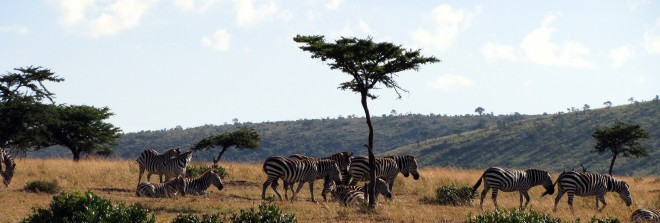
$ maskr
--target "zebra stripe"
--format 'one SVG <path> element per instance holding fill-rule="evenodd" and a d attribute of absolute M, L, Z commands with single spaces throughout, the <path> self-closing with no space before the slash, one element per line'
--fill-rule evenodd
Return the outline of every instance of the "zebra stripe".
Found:
<path fill-rule="evenodd" d="M 139 168 L 139 176 L 138 183 L 141 183 L 141 178 L 145 170 L 147 171 L 147 181 L 150 181 L 151 174 L 155 174 L 159 175 L 159 182 L 163 183 L 162 177 L 164 169 L 165 170 L 164 166 L 167 161 L 172 158 L 180 154 L 179 148 L 174 148 L 167 150 L 164 154 L 160 154 L 152 149 L 144 150 L 136 161 L 138 162 Z"/>
<path fill-rule="evenodd" d="M 484 199 L 489 190 L 492 188 L 492 198 L 496 209 L 498 209 L 497 196 L 499 190 L 506 192 L 518 191 L 520 196 L 520 208 L 523 208 L 522 202 L 524 197 L 526 201 L 524 207 L 527 207 L 530 201 L 530 197 L 528 191 L 535 186 L 542 185 L 546 190 L 542 196 L 554 193 L 554 187 L 551 176 L 547 171 L 535 169 L 520 170 L 512 169 L 506 169 L 498 167 L 491 167 L 486 170 L 479 179 L 477 183 L 473 187 L 473 192 L 475 194 L 483 179 L 484 183 L 484 188 L 481 194 L 480 201 L 480 206 L 483 211 L 483 205 Z"/>
<path fill-rule="evenodd" d="M 9 151 L 3 150 L 5 149 L 0 148 L 0 175 L 2 175 L 4 185 L 7 187 L 10 184 L 13 177 L 16 164 L 15 164 L 14 160 L 8 152 Z M 4 172 L 3 170 L 2 165 L 4 164 L 5 168 Z"/>
<path fill-rule="evenodd" d="M 631 221 L 634 223 L 660 223 L 660 210 L 650 209 L 638 209 L 632 213 L 631 217 Z"/>
<path fill-rule="evenodd" d="M 416 159 L 416 157 L 411 155 L 399 155 L 395 156 L 386 156 L 383 158 L 390 158 L 395 160 L 399 168 L 399 172 L 400 172 L 405 176 L 403 177 L 408 177 L 411 173 L 414 179 L 414 180 L 418 180 L 420 176 L 418 171 L 418 167 Z"/>
<path fill-rule="evenodd" d="M 164 183 L 160 183 L 142 182 L 138 184 L 136 191 L 136 196 L 140 197 L 141 196 L 149 197 L 166 198 L 170 198 L 175 196 L 180 193 L 185 197 L 186 191 L 186 186 L 187 188 L 186 182 L 183 177 L 177 177 L 177 178 L 167 181 Z"/>
<path fill-rule="evenodd" d="M 343 185 L 348 185 L 349 175 L 350 159 L 353 153 L 343 152 L 338 152 L 340 153 L 333 154 L 327 157 L 323 157 L 319 158 L 311 157 L 300 154 L 296 154 L 289 156 L 289 159 L 298 160 L 317 160 L 324 159 L 336 161 L 340 169 L 343 181 L 340 183 Z M 294 184 L 289 184 L 285 182 L 284 184 L 285 192 L 285 198 L 288 199 L 288 190 L 293 191 Z M 329 187 L 324 186 L 322 194 L 324 201 L 327 201 L 326 196 L 330 191 Z"/>
<path fill-rule="evenodd" d="M 342 204 L 346 206 L 357 206 L 362 205 L 368 202 L 366 198 L 366 193 L 360 190 L 350 190 L 345 192 L 341 195 L 337 195 L 337 200 Z"/>
<path fill-rule="evenodd" d="M 361 191 L 364 195 L 368 194 L 368 188 L 366 183 L 365 186 L 355 186 L 339 185 L 335 185 L 333 181 L 328 182 L 331 186 L 331 192 L 334 201 L 339 201 L 345 204 L 349 204 L 345 201 L 349 201 L 352 199 L 348 199 L 350 191 Z M 389 199 L 393 198 L 392 197 L 391 191 L 390 191 L 386 181 L 382 178 L 378 178 L 376 182 L 376 200 L 378 199 L 378 195 L 382 195 Z M 363 198 L 368 202 L 368 197 Z"/>
<path fill-rule="evenodd" d="M 183 178 L 186 182 L 186 193 L 194 195 L 207 195 L 208 193 L 207 189 L 212 185 L 216 186 L 217 190 L 223 190 L 223 185 L 220 176 L 213 170 L 208 170 L 199 177 L 195 179 L 189 178 Z"/>
<path fill-rule="evenodd" d="M 629 207 L 632 203 L 632 199 L 629 191 L 629 187 L 627 183 L 607 175 L 586 172 L 568 171 L 564 171 L 558 178 L 555 184 L 558 184 L 558 191 L 553 210 L 556 213 L 557 205 L 564 193 L 568 193 L 568 203 L 573 214 L 574 214 L 573 202 L 574 194 L 582 197 L 591 196 L 596 196 L 596 212 L 600 212 L 605 208 L 607 204 L 604 197 L 607 192 L 617 192 Z M 599 209 L 599 201 L 603 203 L 603 207 Z"/>
<path fill-rule="evenodd" d="M 178 155 L 174 158 L 170 159 L 167 160 L 163 167 L 164 168 L 162 173 L 165 175 L 165 179 L 168 180 L 172 177 L 185 176 L 187 165 L 191 162 L 192 156 L 192 151 L 189 151 Z"/>
<path fill-rule="evenodd" d="M 312 201 L 315 202 L 313 190 L 315 180 L 326 178 L 329 180 L 340 182 L 341 178 L 339 168 L 336 162 L 331 160 L 293 160 L 283 157 L 269 157 L 264 163 L 263 170 L 268 176 L 263 185 L 262 195 L 262 199 L 265 199 L 265 193 L 269 184 L 282 202 L 282 198 L 277 189 L 277 180 L 281 178 L 285 184 L 287 183 L 291 184 L 299 181 L 298 189 L 292 195 L 291 200 L 293 200 L 302 187 L 305 181 L 309 183 L 309 184 Z"/>
<path fill-rule="evenodd" d="M 395 160 L 390 158 L 376 158 L 376 168 L 375 172 L 377 178 L 381 177 L 386 180 L 391 191 L 393 186 L 394 180 L 399 171 L 399 168 Z M 356 185 L 360 181 L 369 181 L 369 164 L 368 157 L 361 156 L 359 157 L 353 157 L 351 160 L 350 172 L 351 178 L 349 185 Z"/>

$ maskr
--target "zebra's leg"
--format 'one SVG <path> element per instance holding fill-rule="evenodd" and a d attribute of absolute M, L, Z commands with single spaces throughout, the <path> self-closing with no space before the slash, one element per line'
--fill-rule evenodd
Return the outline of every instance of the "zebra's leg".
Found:
<path fill-rule="evenodd" d="M 283 185 L 285 193 L 285 199 L 288 200 L 290 199 L 288 197 L 289 183 L 287 183 L 287 182 L 283 180 Z"/>
<path fill-rule="evenodd" d="M 490 189 L 491 188 L 487 185 L 489 184 L 484 184 L 484 188 L 481 194 L 480 199 L 480 207 L 483 212 L 483 205 L 484 199 L 486 195 Z"/>
<path fill-rule="evenodd" d="M 310 189 L 311 198 L 312 202 L 315 202 L 313 190 L 314 188 L 314 180 L 312 180 L 308 182 Z"/>
<path fill-rule="evenodd" d="M 603 195 L 600 195 L 596 196 L 597 200 L 597 212 L 601 212 L 606 206 L 607 204 L 604 197 L 604 193 Z M 602 208 L 598 209 L 598 202 L 599 198 L 600 200 L 603 204 Z"/>
<path fill-rule="evenodd" d="M 296 191 L 293 191 L 293 195 L 292 196 L 291 201 L 293 201 L 296 195 L 299 193 L 305 182 L 303 181 L 304 182 L 299 182 L 298 187 Z"/>
<path fill-rule="evenodd" d="M 277 178 L 275 178 L 272 182 L 271 187 L 278 196 L 279 199 L 282 203 L 282 199 L 281 195 L 277 189 L 278 185 Z"/>
<path fill-rule="evenodd" d="M 264 182 L 262 190 L 262 200 L 265 200 L 266 199 L 265 194 L 268 187 L 269 186 L 272 184 L 273 179 L 272 177 L 268 177 L 266 181 Z M 282 201 L 281 197 L 280 196 L 280 201 Z M 277 178 L 274 179 L 277 180 Z"/>
<path fill-rule="evenodd" d="M 557 206 L 560 200 L 564 193 L 564 191 L 563 190 L 559 190 L 556 198 L 555 199 L 554 205 L 553 212 L 556 212 L 557 208 Z"/>
<path fill-rule="evenodd" d="M 528 205 L 530 201 L 530 197 L 527 190 L 526 190 L 522 192 L 521 193 L 521 209 L 525 210 Z M 523 209 L 522 204 L 522 197 L 524 197 L 526 201 Z"/>
<path fill-rule="evenodd" d="M 147 172 L 147 181 L 150 182 L 152 182 L 150 180 L 152 173 L 148 171 Z"/>
<path fill-rule="evenodd" d="M 497 201 L 498 188 L 493 188 L 492 197 L 493 202 L 496 210 L 500 208 L 499 207 Z"/>
<path fill-rule="evenodd" d="M 568 203 L 570 208 L 573 215 L 575 215 L 574 212 L 573 201 L 574 197 L 574 193 L 573 191 L 569 191 L 568 194 Z"/>
<path fill-rule="evenodd" d="M 144 172 L 144 168 L 140 166 L 139 170 L 139 174 L 138 185 L 141 181 L 141 178 Z"/>

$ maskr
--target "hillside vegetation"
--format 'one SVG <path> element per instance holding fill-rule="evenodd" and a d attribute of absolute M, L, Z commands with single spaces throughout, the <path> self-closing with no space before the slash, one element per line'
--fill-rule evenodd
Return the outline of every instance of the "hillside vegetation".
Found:
<path fill-rule="evenodd" d="M 501 166 L 521 168 L 534 167 L 559 171 L 578 167 L 583 163 L 590 171 L 605 172 L 611 155 L 590 153 L 595 143 L 591 135 L 597 128 L 608 127 L 617 120 L 638 123 L 650 133 L 650 138 L 641 142 L 651 150 L 651 157 L 639 159 L 618 158 L 614 168 L 615 174 L 638 175 L 658 175 L 660 168 L 658 164 L 660 139 L 660 103 L 652 101 L 592 110 L 556 114 L 534 115 L 515 114 L 507 115 L 465 115 L 459 116 L 408 114 L 384 115 L 373 118 L 375 133 L 375 151 L 381 155 L 390 154 L 416 154 L 422 166 L 431 165 L 473 168 L 485 168 L 489 166 Z M 224 155 L 221 161 L 247 161 L 260 162 L 271 156 L 286 156 L 296 153 L 318 156 L 324 156 L 341 151 L 353 152 L 357 155 L 366 155 L 366 145 L 368 130 L 363 118 L 351 116 L 339 118 L 253 123 L 240 123 L 220 125 L 208 125 L 185 129 L 179 128 L 123 134 L 114 150 L 117 158 L 136 159 L 144 149 L 154 149 L 161 151 L 173 147 L 187 149 L 203 138 L 229 131 L 234 131 L 243 126 L 254 127 L 261 136 L 260 148 L 253 150 L 239 150 L 232 148 Z M 70 151 L 63 149 L 48 149 L 35 153 L 29 153 L 30 157 L 70 157 Z M 210 152 L 196 152 L 196 161 L 209 161 L 213 155 L 217 155 L 218 149 Z"/>

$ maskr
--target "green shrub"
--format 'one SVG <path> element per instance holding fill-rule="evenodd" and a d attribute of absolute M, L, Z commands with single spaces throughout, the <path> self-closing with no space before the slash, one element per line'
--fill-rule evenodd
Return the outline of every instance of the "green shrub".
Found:
<path fill-rule="evenodd" d="M 57 182 L 55 181 L 51 181 L 35 180 L 37 181 L 32 181 L 28 183 L 24 186 L 24 190 L 29 191 L 36 193 L 45 193 L 54 194 L 59 192 L 61 188 L 59 187 Z"/>
<path fill-rule="evenodd" d="M 191 165 L 186 168 L 186 177 L 193 178 L 199 177 L 201 175 L 206 171 L 209 169 L 213 169 L 223 179 L 229 176 L 225 168 L 215 165 L 210 166 L 204 165 Z"/>
<path fill-rule="evenodd" d="M 454 206 L 470 204 L 473 198 L 476 198 L 476 194 L 474 193 L 472 188 L 468 186 L 462 186 L 453 185 L 449 186 L 442 186 L 436 189 L 436 193 L 435 202 L 442 205 L 454 205 Z"/>
<path fill-rule="evenodd" d="M 516 209 L 514 210 L 497 210 L 490 212 L 485 212 L 479 215 L 475 216 L 469 216 L 467 220 L 464 221 L 464 223 L 529 223 L 533 222 L 544 223 L 562 223 L 561 219 L 551 217 L 547 214 L 533 210 L 528 212 L 521 210 Z"/>
<path fill-rule="evenodd" d="M 152 212 L 150 215 L 148 210 L 137 204 L 126 206 L 123 202 L 119 202 L 117 205 L 113 205 L 111 201 L 97 196 L 91 192 L 81 193 L 80 192 L 68 193 L 62 192 L 61 194 L 54 196 L 48 208 L 44 208 L 32 209 L 33 214 L 20 222 L 27 223 L 53 222 L 57 223 L 62 222 L 72 223 L 85 222 L 118 223 L 129 223 L 133 222 L 148 223 L 155 223 L 155 216 Z"/>
<path fill-rule="evenodd" d="M 270 196 L 265 202 L 260 202 L 257 213 L 252 207 L 248 210 L 241 209 L 239 214 L 234 214 L 231 219 L 233 223 L 243 223 L 247 222 L 252 223 L 290 223 L 297 222 L 294 214 L 283 214 L 279 207 L 274 204 L 274 197 Z"/>
<path fill-rule="evenodd" d="M 217 214 L 210 215 L 206 215 L 206 214 L 202 215 L 201 219 L 194 215 L 188 214 L 178 214 L 176 218 L 171 221 L 173 223 L 218 223 L 225 222 L 224 218 Z"/>

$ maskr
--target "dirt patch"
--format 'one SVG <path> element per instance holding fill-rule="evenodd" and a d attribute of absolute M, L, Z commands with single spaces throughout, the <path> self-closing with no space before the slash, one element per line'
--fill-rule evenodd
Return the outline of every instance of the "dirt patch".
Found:
<path fill-rule="evenodd" d="M 97 190 L 105 192 L 131 192 L 134 190 L 123 188 L 94 188 L 94 190 Z"/>

